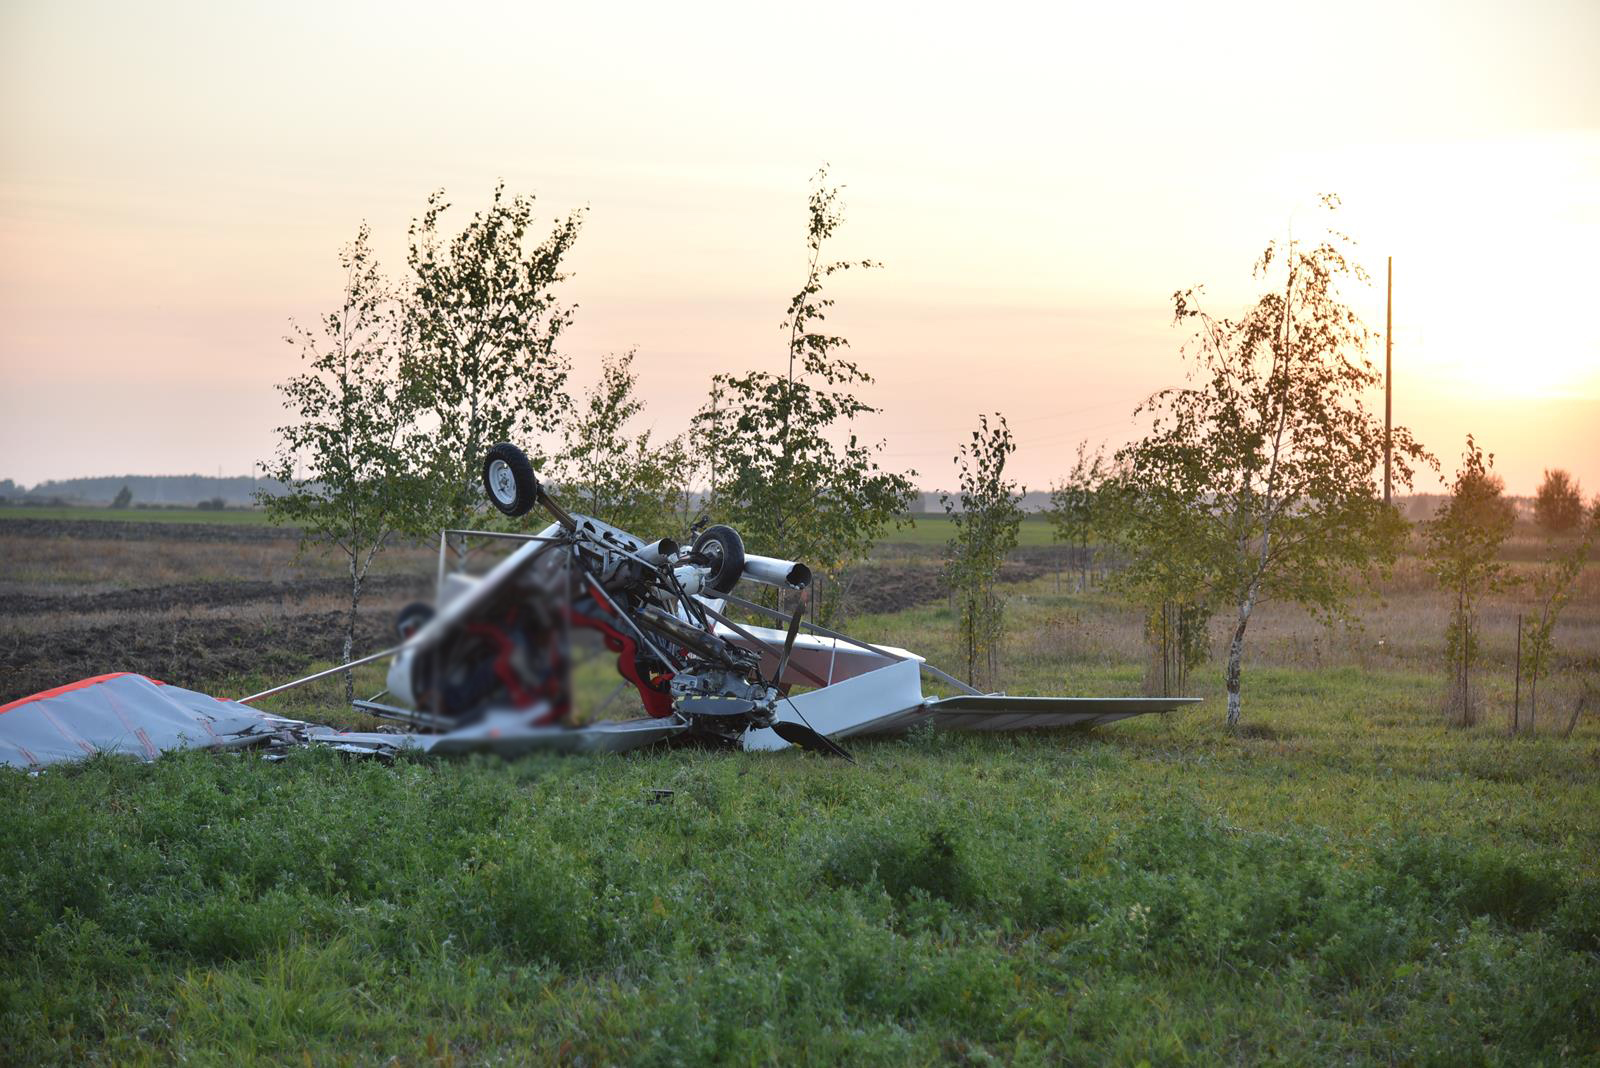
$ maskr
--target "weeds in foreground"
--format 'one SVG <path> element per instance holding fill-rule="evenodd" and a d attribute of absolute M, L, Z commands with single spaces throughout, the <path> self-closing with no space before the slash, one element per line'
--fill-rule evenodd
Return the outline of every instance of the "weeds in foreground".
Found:
<path fill-rule="evenodd" d="M 0 911 L 0 1058 L 14 1062 L 425 1059 L 663 1063 L 1155 1060 L 1529 1062 L 1600 1056 L 1600 871 L 1591 738 L 1522 741 L 1445 730 L 1431 713 L 1429 679 L 1400 680 L 1382 729 L 1372 723 L 1383 690 L 1360 673 L 1263 672 L 1259 686 L 1276 715 L 1273 734 L 1233 739 L 1200 717 L 1166 717 L 1087 734 L 984 737 L 929 733 L 857 745 L 858 768 L 793 754 L 661 753 L 630 757 L 371 764 L 305 751 L 276 766 L 245 755 L 179 754 L 146 766 L 107 759 L 38 776 L 0 775 Z M 672 789 L 671 804 L 646 804 L 655 789 Z"/>

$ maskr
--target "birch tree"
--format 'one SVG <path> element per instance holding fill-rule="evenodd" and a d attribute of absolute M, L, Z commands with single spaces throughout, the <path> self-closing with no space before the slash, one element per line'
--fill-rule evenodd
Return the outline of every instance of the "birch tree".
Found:
<path fill-rule="evenodd" d="M 1600 532 L 1600 498 L 1597 498 L 1585 521 L 1581 500 L 1579 506 L 1580 521 L 1583 525 L 1577 541 L 1561 549 L 1552 541 L 1547 545 L 1545 560 L 1529 580 L 1537 611 L 1523 622 L 1525 668 L 1529 683 L 1528 728 L 1531 732 L 1536 726 L 1539 682 L 1549 674 L 1554 657 L 1554 630 L 1563 610 L 1570 599 Z"/>
<path fill-rule="evenodd" d="M 960 631 L 969 684 L 981 688 L 994 686 L 999 676 L 999 663 L 1004 634 L 1004 601 L 997 592 L 999 572 L 1008 554 L 1017 544 L 1022 515 L 1021 500 L 1026 490 L 1005 475 L 1006 463 L 1017 447 L 1004 417 L 998 414 L 996 425 L 990 426 L 986 416 L 980 416 L 980 424 L 954 458 L 959 470 L 959 494 L 940 497 L 955 533 L 948 543 L 946 577 L 960 605 Z"/>
<path fill-rule="evenodd" d="M 1557 535 L 1578 529 L 1584 521 L 1584 509 L 1580 485 L 1568 472 L 1558 469 L 1547 469 L 1536 492 L 1534 503 L 1534 515 L 1536 523 L 1549 535 Z"/>
<path fill-rule="evenodd" d="M 835 301 L 825 293 L 825 282 L 843 272 L 880 266 L 872 260 L 829 260 L 823 250 L 844 220 L 837 187 L 828 185 L 826 168 L 817 173 L 808 203 L 806 278 L 792 299 L 780 328 L 787 337 L 787 366 L 783 373 L 763 370 L 715 375 L 709 403 L 695 416 L 694 426 L 705 447 L 713 515 L 738 528 L 752 551 L 803 560 L 817 572 L 834 572 L 861 557 L 875 542 L 882 528 L 904 512 L 915 491 L 909 476 L 879 466 L 883 444 L 863 442 L 851 427 L 857 417 L 877 410 L 855 396 L 855 388 L 872 384 L 872 376 L 844 355 L 849 340 L 827 332 L 825 322 Z"/>
<path fill-rule="evenodd" d="M 523 441 L 537 464 L 542 458 L 532 436 L 555 429 L 570 405 L 565 389 L 570 363 L 557 346 L 576 309 L 561 302 L 562 262 L 578 236 L 583 212 L 567 214 L 540 243 L 530 245 L 535 200 L 525 195 L 506 197 L 503 184 L 497 185 L 489 209 L 476 213 L 457 234 L 445 236 L 445 217 L 451 206 L 442 190 L 430 196 L 423 214 L 409 229 L 409 263 L 413 276 L 407 320 L 410 345 L 405 366 L 406 378 L 426 419 L 411 435 L 412 446 L 428 470 L 437 525 L 462 526 L 480 501 L 479 473 L 487 449 L 499 441 Z"/>
<path fill-rule="evenodd" d="M 403 442 L 416 412 L 399 376 L 401 327 L 399 304 L 371 252 L 369 228 L 365 225 L 339 255 L 345 278 L 342 304 L 311 330 L 294 323 L 287 341 L 299 347 L 306 370 L 277 387 L 296 421 L 279 428 L 280 444 L 274 459 L 261 465 L 266 476 L 283 483 L 282 493 L 258 492 L 257 497 L 271 520 L 299 525 L 303 546 L 317 541 L 335 546 L 347 560 L 350 602 L 344 629 L 341 661 L 351 660 L 362 590 L 374 559 L 396 532 L 417 529 L 425 508 L 425 493 Z M 347 699 L 353 699 L 353 673 L 345 673 Z"/>
<path fill-rule="evenodd" d="M 1203 305 L 1200 288 L 1174 293 L 1175 321 L 1195 331 L 1183 351 L 1191 369 L 1190 385 L 1156 393 L 1135 412 L 1151 421 L 1147 436 L 1117 452 L 1131 492 L 1166 499 L 1194 513 L 1198 535 L 1188 540 L 1194 569 L 1205 578 L 1207 599 L 1228 610 L 1232 622 L 1225 675 L 1228 725 L 1235 728 L 1242 712 L 1241 677 L 1248 627 L 1257 608 L 1269 598 L 1297 602 L 1330 619 L 1344 613 L 1355 574 L 1371 565 L 1391 566 L 1406 529 L 1397 513 L 1384 505 L 1374 473 L 1384 461 L 1384 426 L 1369 410 L 1369 394 L 1382 380 L 1365 354 L 1371 335 L 1347 303 L 1343 287 L 1368 280 L 1348 254 L 1349 239 L 1331 229 L 1318 240 L 1268 244 L 1254 271 L 1265 291 L 1237 318 L 1214 317 Z M 1393 432 L 1395 482 L 1409 487 L 1414 463 L 1428 457 L 1403 426 Z"/>
<path fill-rule="evenodd" d="M 1091 561 L 1090 540 L 1097 532 L 1100 491 L 1109 474 L 1102 446 L 1090 452 L 1086 441 L 1077 446 L 1076 460 L 1069 474 L 1050 490 L 1051 505 L 1044 513 L 1052 528 L 1054 540 L 1066 543 L 1072 550 L 1079 573 L 1078 591 L 1087 590 L 1089 565 Z"/>
<path fill-rule="evenodd" d="M 1514 526 L 1515 509 L 1503 495 L 1503 481 L 1493 473 L 1493 455 L 1486 455 L 1469 434 L 1462 463 L 1445 506 L 1423 526 L 1429 570 L 1455 598 L 1447 631 L 1446 661 L 1452 681 L 1447 690 L 1446 706 L 1463 726 L 1477 721 L 1472 689 L 1472 673 L 1479 657 L 1477 610 L 1481 598 L 1489 592 L 1506 588 L 1515 580 L 1498 554 Z"/>
<path fill-rule="evenodd" d="M 572 510 L 590 515 L 649 539 L 674 533 L 685 524 L 691 461 L 683 438 L 657 439 L 648 428 L 635 434 L 628 428 L 644 411 L 645 403 L 637 394 L 637 377 L 632 369 L 633 351 L 603 359 L 600 380 L 588 393 L 564 429 L 558 480 Z"/>

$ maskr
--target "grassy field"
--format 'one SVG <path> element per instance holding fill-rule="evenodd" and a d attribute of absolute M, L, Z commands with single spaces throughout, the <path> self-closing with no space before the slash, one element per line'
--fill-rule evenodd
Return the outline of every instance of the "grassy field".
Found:
<path fill-rule="evenodd" d="M 909 524 L 896 530 L 892 529 L 884 535 L 883 541 L 890 544 L 899 544 L 929 547 L 943 547 L 952 535 L 952 524 L 947 516 L 935 514 L 908 516 Z M 1030 515 L 1025 517 L 1019 530 L 1019 546 L 1034 547 L 1054 544 L 1053 529 L 1044 516 Z"/>
<path fill-rule="evenodd" d="M 1475 730 L 1444 726 L 1434 662 L 1444 608 L 1421 577 L 1404 567 L 1387 590 L 1357 605 L 1363 626 L 1329 630 L 1285 609 L 1264 613 L 1246 674 L 1245 731 L 1225 732 L 1215 664 L 1197 675 L 1198 709 L 1076 733 L 980 736 L 927 733 L 853 744 L 855 767 L 802 754 L 644 753 L 628 757 L 363 763 L 308 750 L 275 765 L 247 755 L 180 754 L 146 765 L 103 760 L 34 776 L 0 774 L 0 1063 L 574 1064 L 1593 1063 L 1600 1059 L 1600 723 L 1591 715 L 1560 738 L 1577 675 L 1600 665 L 1600 578 L 1592 568 L 1559 638 L 1568 654 L 1537 736 L 1508 738 L 1499 713 L 1510 703 L 1508 599 L 1491 604 L 1485 695 L 1495 714 Z M 48 598 L 6 639 L 57 643 L 110 617 L 120 569 L 191 591 L 191 577 L 237 596 L 153 614 L 261 635 L 247 657 L 166 661 L 178 681 L 233 695 L 284 677 L 259 663 L 290 621 L 322 618 L 332 566 L 278 544 L 131 542 L 55 554 L 15 542 L 7 559 L 26 563 L 14 597 Z M 1104 593 L 1074 594 L 1047 574 L 1009 588 L 1011 692 L 1138 693 L 1144 672 L 1137 615 Z M 955 667 L 953 619 L 938 601 L 856 619 L 852 632 L 911 646 Z M 332 688 L 297 693 L 276 707 L 296 715 L 350 723 Z M 276 593 L 228 587 L 227 553 L 256 553 Z M 421 552 L 385 563 L 397 582 L 428 563 Z M 126 647 L 134 661 L 167 655 L 160 645 Z"/>

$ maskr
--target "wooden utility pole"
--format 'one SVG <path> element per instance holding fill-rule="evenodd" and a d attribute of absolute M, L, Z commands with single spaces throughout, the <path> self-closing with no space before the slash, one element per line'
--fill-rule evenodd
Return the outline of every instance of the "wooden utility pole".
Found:
<path fill-rule="evenodd" d="M 1520 685 L 1522 650 L 1523 617 L 1520 613 L 1517 618 L 1517 633 L 1514 705 L 1512 733 L 1516 733 L 1520 727 Z"/>
<path fill-rule="evenodd" d="M 1391 255 L 1388 259 L 1387 282 L 1385 344 L 1385 427 L 1384 450 L 1384 501 L 1386 506 L 1391 503 L 1392 484 L 1391 471 L 1392 436 L 1392 314 L 1393 265 Z"/>

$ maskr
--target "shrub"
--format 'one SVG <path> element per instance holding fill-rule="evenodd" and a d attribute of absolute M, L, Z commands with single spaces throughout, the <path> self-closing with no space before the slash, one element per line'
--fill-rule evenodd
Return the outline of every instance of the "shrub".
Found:
<path fill-rule="evenodd" d="M 959 905 L 974 899 L 976 881 L 966 862 L 958 837 L 948 828 L 937 825 L 925 831 L 891 828 L 847 834 L 830 850 L 822 865 L 821 876 L 828 885 L 862 888 L 877 884 L 898 901 L 905 901 L 918 892 Z"/>
<path fill-rule="evenodd" d="M 1530 927 L 1559 906 L 1568 891 L 1564 880 L 1556 872 L 1536 870 L 1513 858 L 1494 851 L 1466 848 L 1444 838 L 1411 838 L 1383 852 L 1381 859 L 1384 865 L 1433 896 L 1436 902 L 1466 914 L 1487 916 L 1516 927 Z"/>
<path fill-rule="evenodd" d="M 1568 472 L 1558 469 L 1547 469 L 1535 496 L 1534 511 L 1536 523 L 1547 532 L 1553 534 L 1568 532 L 1578 527 L 1583 518 L 1584 510 L 1579 484 Z"/>

